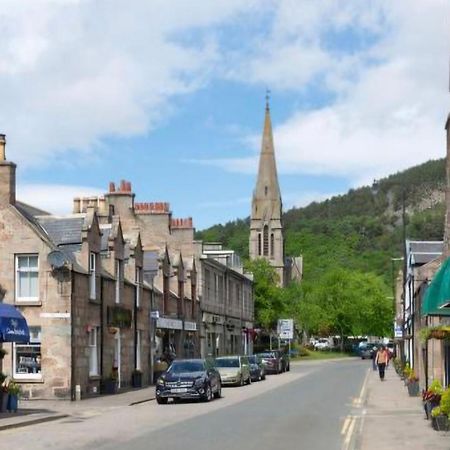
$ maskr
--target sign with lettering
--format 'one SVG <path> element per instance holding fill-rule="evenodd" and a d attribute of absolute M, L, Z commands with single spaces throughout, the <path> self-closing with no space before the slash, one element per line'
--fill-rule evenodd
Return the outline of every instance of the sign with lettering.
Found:
<path fill-rule="evenodd" d="M 157 319 L 157 327 L 160 328 L 172 329 L 181 330 L 183 329 L 183 323 L 181 320 L 175 319 L 166 318 L 160 317 L 162 318 Z"/>
<path fill-rule="evenodd" d="M 185 321 L 184 324 L 184 329 L 188 331 L 197 331 L 197 324 L 194 322 Z"/>
<path fill-rule="evenodd" d="M 279 319 L 278 322 L 278 334 L 281 340 L 282 339 L 293 339 L 294 335 L 294 323 L 293 319 Z"/>

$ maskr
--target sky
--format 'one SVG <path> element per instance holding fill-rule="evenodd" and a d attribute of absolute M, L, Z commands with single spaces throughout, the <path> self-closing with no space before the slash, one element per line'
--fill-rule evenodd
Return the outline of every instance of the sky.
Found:
<path fill-rule="evenodd" d="M 58 214 L 70 214 L 73 196 L 104 194 L 110 181 L 131 180 L 137 201 L 169 201 L 174 217 L 193 217 L 197 229 L 249 216 L 261 142 L 266 90 L 270 89 L 270 103 L 279 176 L 285 210 L 325 199 L 420 163 L 445 156 L 444 124 L 449 110 L 450 4 L 447 0 L 126 0 L 0 0 L 0 132 L 7 134 L 7 158 L 18 164 L 18 199 Z"/>

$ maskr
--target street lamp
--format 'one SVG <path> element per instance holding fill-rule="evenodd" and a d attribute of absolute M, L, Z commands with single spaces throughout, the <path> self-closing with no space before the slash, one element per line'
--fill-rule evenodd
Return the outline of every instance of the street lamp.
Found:
<path fill-rule="evenodd" d="M 401 358 L 403 363 L 405 363 L 405 334 L 406 312 L 406 292 L 407 270 L 407 256 L 406 233 L 406 189 L 404 183 L 388 181 L 387 184 L 400 187 L 401 191 L 402 220 L 402 246 L 403 256 L 400 258 L 391 258 L 394 267 L 394 261 L 403 260 L 402 281 L 402 335 L 403 349 L 401 346 Z M 374 179 L 372 186 L 372 193 L 376 196 L 380 184 L 379 180 Z"/>

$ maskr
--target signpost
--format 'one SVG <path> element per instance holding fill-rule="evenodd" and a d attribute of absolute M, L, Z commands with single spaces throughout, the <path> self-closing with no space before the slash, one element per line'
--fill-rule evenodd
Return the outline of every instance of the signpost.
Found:
<path fill-rule="evenodd" d="M 289 354 L 290 356 L 291 345 L 291 341 L 294 337 L 294 323 L 293 319 L 279 319 L 277 328 L 278 336 L 279 339 L 288 340 L 289 350 Z"/>

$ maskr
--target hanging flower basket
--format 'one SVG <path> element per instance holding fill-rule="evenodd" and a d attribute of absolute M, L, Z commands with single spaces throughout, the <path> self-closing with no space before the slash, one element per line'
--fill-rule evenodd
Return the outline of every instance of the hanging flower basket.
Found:
<path fill-rule="evenodd" d="M 421 329 L 419 333 L 421 339 L 423 343 L 430 339 L 437 339 L 441 340 L 446 339 L 450 339 L 450 326 L 440 325 L 442 326 L 429 327 L 425 327 Z"/>
<path fill-rule="evenodd" d="M 444 339 L 449 336 L 450 336 L 450 334 L 447 330 L 443 329 L 434 329 L 430 331 L 430 338 L 439 339 Z"/>

